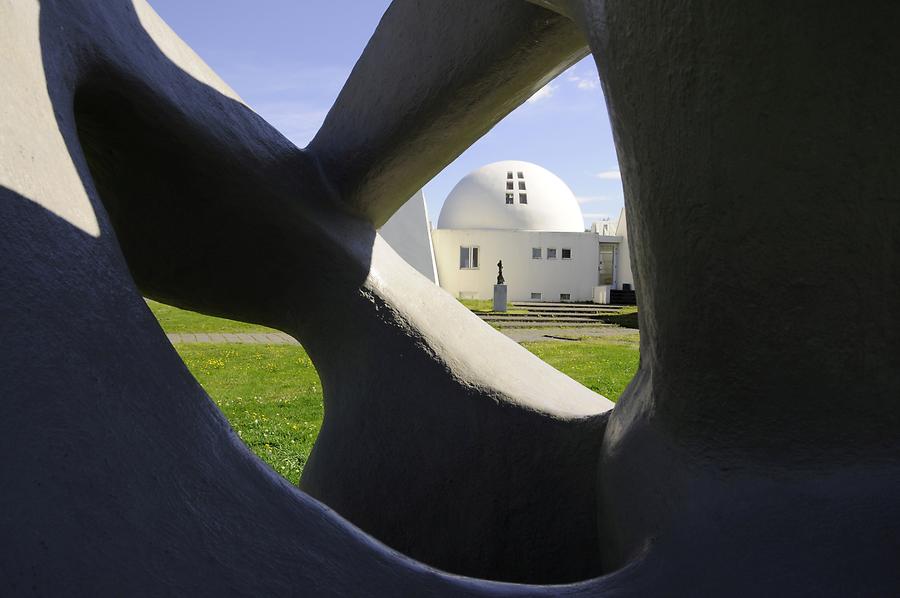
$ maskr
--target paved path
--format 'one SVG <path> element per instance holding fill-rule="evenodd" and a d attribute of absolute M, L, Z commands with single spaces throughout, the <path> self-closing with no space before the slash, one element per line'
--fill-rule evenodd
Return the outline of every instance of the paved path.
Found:
<path fill-rule="evenodd" d="M 587 337 L 598 337 L 632 339 L 636 340 L 640 337 L 638 330 L 611 326 L 599 327 L 559 328 L 544 327 L 538 328 L 501 328 L 500 331 L 516 342 L 577 341 Z"/>
<path fill-rule="evenodd" d="M 298 341 L 292 337 L 282 332 L 267 333 L 260 332 L 258 333 L 171 333 L 166 335 L 172 343 L 226 343 L 259 344 L 299 345 Z"/>
<path fill-rule="evenodd" d="M 579 340 L 586 337 L 608 337 L 637 338 L 639 331 L 611 326 L 606 327 L 574 328 L 504 328 L 499 330 L 516 342 L 571 341 Z M 282 332 L 266 333 L 171 333 L 166 335 L 171 343 L 224 343 L 257 344 L 296 345 L 300 344 L 296 339 Z"/>

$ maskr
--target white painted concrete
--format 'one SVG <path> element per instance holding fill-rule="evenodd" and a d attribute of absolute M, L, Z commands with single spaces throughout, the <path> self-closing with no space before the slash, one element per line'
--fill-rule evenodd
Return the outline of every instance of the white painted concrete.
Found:
<path fill-rule="evenodd" d="M 599 304 L 610 304 L 610 295 L 611 285 L 600 285 L 593 288 L 593 295 L 592 302 Z"/>
<path fill-rule="evenodd" d="M 536 164 L 510 160 L 492 163 L 475 170 L 460 181 L 447 197 L 441 211 L 438 228 L 431 233 L 433 252 L 440 286 L 458 298 L 491 299 L 496 272 L 495 265 L 501 258 L 508 269 L 509 300 L 576 301 L 596 301 L 594 287 L 605 284 L 619 290 L 623 283 L 634 285 L 629 260 L 624 208 L 618 219 L 593 222 L 590 232 L 584 231 L 582 213 L 573 193 L 560 178 Z M 521 193 L 526 193 L 526 204 L 521 203 Z M 564 259 L 564 248 L 571 255 Z"/>
<path fill-rule="evenodd" d="M 596 221 L 591 224 L 590 230 L 600 235 L 609 236 L 614 236 L 616 230 L 617 222 L 607 218 L 607 219 Z"/>
<path fill-rule="evenodd" d="M 622 208 L 617 222 L 615 235 L 624 240 L 618 244 L 615 258 L 614 283 L 614 288 L 618 289 L 622 289 L 624 284 L 630 284 L 632 289 L 635 289 L 634 276 L 632 272 L 630 254 L 627 231 L 627 216 L 624 208 Z"/>
<path fill-rule="evenodd" d="M 532 300 L 532 293 L 539 293 L 543 301 L 560 301 L 560 294 L 568 294 L 571 301 L 591 301 L 597 281 L 599 255 L 597 234 L 589 233 L 476 230 L 452 230 L 439 228 L 432 232 L 439 277 L 442 287 L 455 297 L 466 298 L 491 299 L 497 273 L 496 262 L 503 260 L 505 278 L 510 301 Z M 459 257 L 460 247 L 479 247 L 479 263 L 477 268 L 460 268 Z M 562 249 L 571 249 L 571 259 L 562 259 Z M 532 259 L 532 251 L 539 247 L 541 259 Z M 548 249 L 555 249 L 557 257 L 548 259 Z"/>
<path fill-rule="evenodd" d="M 438 223 L 439 229 L 483 229 L 582 232 L 584 228 L 582 213 L 573 193 L 559 177 L 540 166 L 528 162 L 509 160 L 488 164 L 465 176 L 452 190 L 443 204 Z M 512 203 L 507 203 L 507 194 L 511 196 Z"/>
<path fill-rule="evenodd" d="M 438 278 L 433 247 L 431 240 L 431 228 L 427 213 L 423 190 L 419 190 L 382 226 L 379 232 L 382 237 L 392 248 L 399 255 L 414 268 L 434 283 L 438 283 Z"/>

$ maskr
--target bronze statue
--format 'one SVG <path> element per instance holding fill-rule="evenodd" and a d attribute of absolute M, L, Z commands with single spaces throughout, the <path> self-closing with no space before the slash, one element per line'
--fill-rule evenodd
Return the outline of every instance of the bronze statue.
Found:
<path fill-rule="evenodd" d="M 497 285 L 501 285 L 505 284 L 505 280 L 503 276 L 503 269 L 502 260 L 500 260 L 497 264 L 498 270 Z"/>

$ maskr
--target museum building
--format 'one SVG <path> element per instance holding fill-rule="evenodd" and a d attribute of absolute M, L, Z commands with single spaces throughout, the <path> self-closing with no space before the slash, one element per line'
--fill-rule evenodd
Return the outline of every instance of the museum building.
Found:
<path fill-rule="evenodd" d="M 502 260 L 509 301 L 592 301 L 609 304 L 612 290 L 633 291 L 633 280 L 629 260 L 624 209 L 616 221 L 599 221 L 585 231 L 583 215 L 574 194 L 560 178 L 537 164 L 521 161 L 502 161 L 486 165 L 465 176 L 452 190 L 443 204 L 436 228 L 432 230 L 425 211 L 424 196 L 419 192 L 380 231 L 385 240 L 408 262 L 455 297 L 463 299 L 491 299 L 497 276 L 497 262 Z"/>

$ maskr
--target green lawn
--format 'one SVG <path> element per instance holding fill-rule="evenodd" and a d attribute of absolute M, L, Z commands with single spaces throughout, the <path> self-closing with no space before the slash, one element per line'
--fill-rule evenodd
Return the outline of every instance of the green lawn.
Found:
<path fill-rule="evenodd" d="M 176 344 L 177 350 L 189 369 L 230 421 L 233 428 L 255 453 L 289 481 L 297 483 L 321 425 L 323 413 L 321 384 L 312 363 L 302 347 L 273 345 L 210 344 Z M 615 401 L 632 377 L 637 367 L 638 353 L 637 343 L 594 338 L 577 341 L 528 343 L 524 346 L 548 363 L 595 391 Z"/>
<path fill-rule="evenodd" d="M 275 332 L 263 326 L 226 319 L 209 316 L 171 306 L 147 299 L 147 303 L 166 333 L 232 333 L 255 332 Z"/>
<path fill-rule="evenodd" d="M 192 343 L 175 346 L 188 368 L 229 420 L 233 428 L 255 453 L 289 481 L 297 483 L 321 426 L 323 412 L 321 382 L 305 350 L 300 346 Z M 579 341 L 524 343 L 526 348 L 545 361 L 591 389 L 615 401 L 633 376 L 638 364 L 638 341 L 619 338 L 587 338 Z M 166 332 L 245 332 L 267 330 L 263 327 L 211 317 L 147 301 Z"/>
<path fill-rule="evenodd" d="M 176 344 L 176 349 L 189 369 L 226 416 L 234 429 L 255 453 L 284 477 L 296 484 L 320 429 L 323 415 L 321 382 L 303 347 L 276 345 L 209 344 Z"/>
<path fill-rule="evenodd" d="M 639 355 L 639 340 L 612 339 L 597 337 L 589 337 L 578 341 L 540 342 L 521 344 L 541 359 L 585 386 L 613 401 L 617 401 L 619 397 L 636 372 Z"/>

